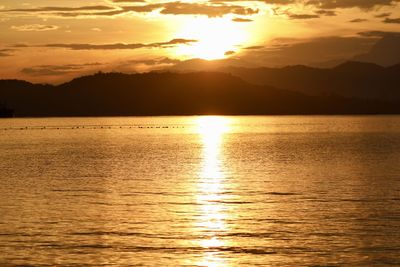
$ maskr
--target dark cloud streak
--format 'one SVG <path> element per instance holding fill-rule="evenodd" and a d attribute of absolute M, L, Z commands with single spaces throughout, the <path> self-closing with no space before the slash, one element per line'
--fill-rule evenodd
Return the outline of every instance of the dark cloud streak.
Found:
<path fill-rule="evenodd" d="M 40 12 L 62 12 L 83 11 L 100 11 L 111 10 L 115 9 L 113 7 L 96 5 L 98 6 L 92 6 L 72 7 L 43 7 L 23 9 L 18 9 L 0 10 L 0 12 L 33 12 L 31 13 Z"/>
<path fill-rule="evenodd" d="M 400 18 L 385 18 L 387 19 L 383 20 L 384 23 L 389 24 L 400 24 Z"/>
<path fill-rule="evenodd" d="M 26 68 L 22 69 L 20 72 L 27 75 L 32 76 L 59 76 L 68 74 L 79 73 L 84 70 L 91 67 L 94 67 L 102 65 L 101 63 L 87 63 L 85 64 L 77 64 L 55 65 L 43 65 Z"/>
<path fill-rule="evenodd" d="M 14 49 L 0 49 L 0 57 L 8 57 L 13 55 L 10 53 L 8 53 L 14 51 Z"/>
<path fill-rule="evenodd" d="M 202 15 L 210 17 L 220 17 L 228 14 L 243 15 L 250 15 L 257 14 L 260 10 L 238 5 L 234 5 L 219 3 L 220 4 L 200 3 L 190 3 L 177 1 L 175 2 L 170 2 L 149 4 L 121 6 L 117 7 L 105 6 L 93 6 L 71 7 L 44 7 L 21 9 L 17 9 L 1 10 L 0 12 L 13 12 L 36 13 L 41 13 L 65 17 L 94 16 L 113 16 L 125 14 L 132 12 L 139 13 L 148 13 L 159 9 L 161 14 L 178 15 Z M 141 3 L 144 1 L 113 1 L 116 3 Z"/>
<path fill-rule="evenodd" d="M 197 42 L 197 40 L 185 39 L 181 39 L 177 38 L 167 42 L 162 42 L 146 44 L 141 43 L 127 44 L 122 43 L 108 44 L 48 44 L 39 46 L 39 47 L 58 48 L 64 48 L 72 50 L 122 50 L 129 49 L 152 48 L 165 48 L 172 47 L 183 44 L 186 45 Z"/>

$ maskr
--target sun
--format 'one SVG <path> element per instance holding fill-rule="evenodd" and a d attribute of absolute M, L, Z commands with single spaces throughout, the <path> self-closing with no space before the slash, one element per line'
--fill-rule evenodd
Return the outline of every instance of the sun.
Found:
<path fill-rule="evenodd" d="M 238 51 L 240 45 L 247 41 L 248 36 L 247 32 L 241 23 L 234 22 L 228 18 L 218 18 L 194 17 L 183 24 L 178 33 L 178 36 L 184 38 L 197 40 L 197 42 L 190 45 L 186 45 L 178 47 L 176 53 L 178 56 L 192 58 L 199 58 L 209 60 L 221 59 Z"/>

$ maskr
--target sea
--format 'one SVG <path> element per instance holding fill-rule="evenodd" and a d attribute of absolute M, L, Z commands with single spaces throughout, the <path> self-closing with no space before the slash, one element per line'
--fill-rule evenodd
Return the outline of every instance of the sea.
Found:
<path fill-rule="evenodd" d="M 16 118 L 0 120 L 0 266 L 251 266 L 400 266 L 400 116 L 194 116 L 166 117 L 57 118 Z"/>

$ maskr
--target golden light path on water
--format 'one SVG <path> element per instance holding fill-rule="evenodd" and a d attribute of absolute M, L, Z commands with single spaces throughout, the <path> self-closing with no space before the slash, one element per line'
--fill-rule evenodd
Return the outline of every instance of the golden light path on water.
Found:
<path fill-rule="evenodd" d="M 219 239 L 218 234 L 228 231 L 226 220 L 229 215 L 224 207 L 223 200 L 224 196 L 222 194 L 226 183 L 224 173 L 222 169 L 222 148 L 225 134 L 229 131 L 230 127 L 228 118 L 214 116 L 198 117 L 197 124 L 197 129 L 202 141 L 202 168 L 198 178 L 197 201 L 199 204 L 200 213 L 196 223 L 198 228 L 202 229 L 204 239 L 200 240 L 198 245 L 206 249 L 209 247 L 210 251 L 205 252 L 202 260 L 196 265 L 205 266 L 227 266 L 223 258 L 220 258 L 217 251 L 211 251 L 214 249 L 227 246 L 226 241 Z"/>

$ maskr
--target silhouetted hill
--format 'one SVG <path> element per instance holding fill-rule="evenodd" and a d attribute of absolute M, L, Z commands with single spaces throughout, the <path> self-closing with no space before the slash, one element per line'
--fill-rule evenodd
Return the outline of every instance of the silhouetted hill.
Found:
<path fill-rule="evenodd" d="M 392 73 L 392 75 L 395 75 L 400 73 L 400 63 L 395 65 L 394 65 L 387 68 L 388 71 Z"/>
<path fill-rule="evenodd" d="M 290 66 L 282 68 L 242 68 L 232 67 L 220 69 L 220 71 L 230 73 L 241 78 L 250 83 L 262 85 L 268 85 L 288 90 L 300 92 L 309 95 L 329 95 L 334 94 L 343 96 L 370 99 L 378 99 L 388 101 L 396 101 L 400 100 L 400 65 L 385 68 L 372 63 L 351 62 L 347 62 L 330 69 L 322 69 L 304 66 Z"/>
<path fill-rule="evenodd" d="M 354 61 L 348 61 L 338 65 L 332 69 L 338 72 L 356 75 L 362 75 L 366 73 L 371 73 L 378 74 L 382 73 L 385 69 L 385 68 L 379 65 L 372 63 L 366 63 Z"/>
<path fill-rule="evenodd" d="M 384 66 L 389 66 L 400 63 L 400 36 L 397 34 L 388 34 L 378 41 L 368 53 L 364 54 L 354 57 L 354 60 L 364 62 L 369 62 L 377 64 Z"/>
<path fill-rule="evenodd" d="M 0 100 L 7 101 L 8 105 L 15 110 L 16 116 L 106 116 L 129 115 L 177 115 L 200 114 L 355 114 L 396 113 L 400 112 L 400 106 L 394 103 L 346 98 L 335 96 L 307 96 L 303 94 L 268 86 L 254 85 L 246 82 L 239 78 L 229 74 L 212 72 L 199 72 L 195 73 L 150 73 L 142 74 L 100 73 L 75 79 L 67 83 L 57 86 L 32 84 L 21 81 L 0 80 Z M 291 71 L 302 69 L 304 67 L 289 67 Z M 307 68 L 304 71 L 321 71 Z"/>

